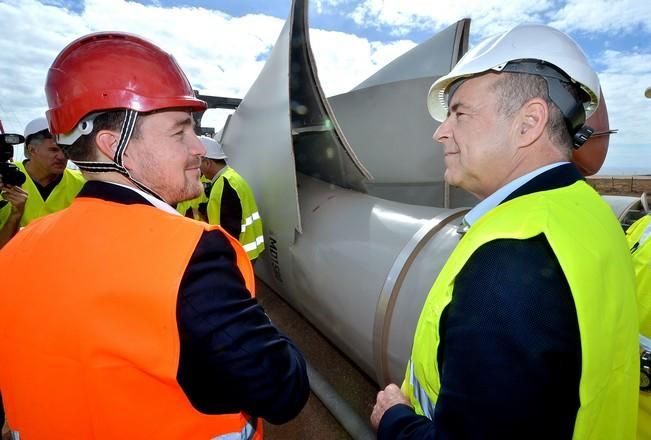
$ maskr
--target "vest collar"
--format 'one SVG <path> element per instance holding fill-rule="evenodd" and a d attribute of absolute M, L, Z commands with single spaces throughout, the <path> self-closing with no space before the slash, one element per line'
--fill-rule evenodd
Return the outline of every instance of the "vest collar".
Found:
<path fill-rule="evenodd" d="M 578 180 L 583 178 L 576 167 L 570 163 L 567 162 L 563 163 L 557 163 L 542 167 L 515 180 L 506 185 L 476 205 L 463 219 L 463 228 L 458 232 L 463 233 L 486 213 L 497 206 L 516 197 L 536 192 L 550 190 L 570 185 Z"/>
<path fill-rule="evenodd" d="M 130 205 L 133 204 L 142 204 L 154 206 L 168 213 L 179 215 L 179 213 L 170 206 L 148 194 L 143 191 L 123 185 L 104 181 L 87 181 L 84 185 L 77 197 L 84 197 L 97 198 L 111 202 Z"/>

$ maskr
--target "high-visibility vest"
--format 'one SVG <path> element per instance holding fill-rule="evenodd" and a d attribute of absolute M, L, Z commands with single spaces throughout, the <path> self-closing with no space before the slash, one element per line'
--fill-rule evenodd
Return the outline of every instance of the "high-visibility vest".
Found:
<path fill-rule="evenodd" d="M 170 214 L 149 205 L 124 205 L 92 198 L 78 198 L 65 210 L 38 220 L 20 232 L 0 251 L 0 263 L 6 276 L 0 296 L 0 308 L 5 316 L 0 321 L 0 350 L 6 362 L 0 362 L 0 386 L 9 424 L 24 439 L 262 439 L 262 422 L 241 413 L 218 415 L 204 415 L 193 407 L 177 381 L 180 344 L 176 316 L 178 288 L 189 261 L 204 231 L 221 228 Z M 226 235 L 236 254 L 237 264 L 249 291 L 254 294 L 254 277 L 250 261 L 238 242 Z M 215 286 L 215 295 L 219 296 L 219 286 Z"/>
<path fill-rule="evenodd" d="M 425 302 L 415 333 L 411 359 L 407 367 L 403 388 L 418 414 L 432 416 L 441 385 L 438 369 L 439 323 L 442 312 L 452 299 L 455 278 L 475 251 L 485 243 L 499 239 L 528 239 L 544 233 L 569 283 L 576 309 L 580 332 L 582 369 L 579 390 L 580 403 L 574 428 L 573 439 L 634 439 L 636 427 L 639 364 L 634 273 L 620 226 L 607 205 L 583 180 L 566 187 L 524 195 L 503 203 L 487 213 L 474 224 L 460 241 L 434 283 Z"/>
<path fill-rule="evenodd" d="M 72 201 L 79 192 L 86 181 L 78 170 L 65 169 L 61 180 L 44 201 L 38 189 L 30 176 L 27 172 L 22 162 L 16 162 L 15 165 L 25 174 L 26 180 L 21 187 L 28 193 L 28 197 L 25 206 L 24 212 L 20 221 L 20 227 L 24 227 L 34 220 L 43 216 L 56 212 L 69 206 Z M 0 209 L 0 228 L 4 225 L 11 213 L 11 207 L 8 203 Z"/>
<path fill-rule="evenodd" d="M 196 220 L 207 221 L 207 219 L 202 214 L 200 210 L 200 204 L 207 204 L 208 197 L 203 189 L 200 195 L 192 199 L 180 202 L 176 206 L 176 210 L 182 215 Z M 200 180 L 204 186 L 210 184 L 210 180 L 206 178 L 202 175 Z"/>
<path fill-rule="evenodd" d="M 208 205 L 208 222 L 212 224 L 220 224 L 220 218 L 221 200 L 223 192 L 224 179 L 228 180 L 229 184 L 236 192 L 239 198 L 242 208 L 241 231 L 238 238 L 252 261 L 261 254 L 265 247 L 264 243 L 262 219 L 259 214 L 257 205 L 252 190 L 246 181 L 233 169 L 229 166 L 227 166 L 215 181 L 211 190 Z"/>
<path fill-rule="evenodd" d="M 645 349 L 651 351 L 651 215 L 646 215 L 637 221 L 627 230 L 626 235 L 631 252 L 637 283 L 637 291 L 640 340 Z M 651 392 L 645 391 L 640 393 L 638 421 L 638 439 L 651 439 Z"/>

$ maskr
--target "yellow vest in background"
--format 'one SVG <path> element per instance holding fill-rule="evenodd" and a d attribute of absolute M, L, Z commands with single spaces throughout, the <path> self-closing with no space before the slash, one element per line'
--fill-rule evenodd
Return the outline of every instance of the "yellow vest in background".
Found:
<path fill-rule="evenodd" d="M 79 192 L 86 181 L 78 170 L 65 169 L 61 180 L 52 191 L 46 200 L 43 200 L 41 194 L 25 168 L 23 162 L 16 162 L 15 165 L 25 174 L 26 180 L 21 187 L 29 194 L 25 205 L 25 209 L 20 222 L 20 227 L 24 227 L 36 219 L 58 211 L 68 207 Z M 5 224 L 11 212 L 11 205 L 7 204 L 0 209 L 0 228 Z"/>
<path fill-rule="evenodd" d="M 627 230 L 626 235 L 632 255 L 637 284 L 638 313 L 640 326 L 639 331 L 642 336 L 651 339 L 651 215 L 646 215 L 638 220 Z M 651 392 L 640 392 L 640 397 L 638 421 L 638 439 L 651 439 Z"/>
<path fill-rule="evenodd" d="M 198 220 L 207 222 L 207 218 L 203 217 L 199 209 L 200 204 L 209 202 L 204 190 L 203 188 L 201 193 L 198 197 L 188 200 L 180 202 L 176 205 L 176 209 L 181 215 Z M 203 186 L 211 181 L 202 175 L 200 180 Z M 188 215 L 188 211 L 190 211 L 191 215 Z"/>
<path fill-rule="evenodd" d="M 462 238 L 437 278 L 425 302 L 415 333 L 411 359 L 407 367 L 403 389 L 419 415 L 432 414 L 441 387 L 436 355 L 439 344 L 439 323 L 441 314 L 452 298 L 455 278 L 476 250 L 485 243 L 499 239 L 528 239 L 544 233 L 557 258 L 570 286 L 577 312 L 581 341 L 582 371 L 579 390 L 580 403 L 574 429 L 573 439 L 634 439 L 638 408 L 639 364 L 637 313 L 633 269 L 621 228 L 608 205 L 583 180 L 566 187 L 525 195 L 501 204 L 480 218 Z"/>
<path fill-rule="evenodd" d="M 230 185 L 236 192 L 239 198 L 242 210 L 241 231 L 238 238 L 251 260 L 256 259 L 262 252 L 265 248 L 263 234 L 263 225 L 252 190 L 246 181 L 233 169 L 228 165 L 215 181 L 210 194 L 208 205 L 208 222 L 211 224 L 220 224 L 220 218 L 221 201 L 224 183 L 224 179 L 227 179 Z"/>

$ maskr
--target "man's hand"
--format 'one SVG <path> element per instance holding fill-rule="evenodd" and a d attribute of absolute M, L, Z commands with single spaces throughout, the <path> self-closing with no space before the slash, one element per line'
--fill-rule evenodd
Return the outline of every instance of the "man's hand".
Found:
<path fill-rule="evenodd" d="M 405 404 L 411 406 L 411 404 L 398 386 L 394 384 L 389 384 L 386 388 L 378 393 L 376 400 L 370 419 L 372 428 L 376 431 L 385 412 L 392 407 L 398 404 Z"/>
<path fill-rule="evenodd" d="M 12 207 L 11 214 L 13 216 L 22 216 L 24 211 L 26 201 L 28 197 L 28 193 L 20 187 L 18 186 L 0 185 L 0 193 L 4 199 L 10 203 Z"/>

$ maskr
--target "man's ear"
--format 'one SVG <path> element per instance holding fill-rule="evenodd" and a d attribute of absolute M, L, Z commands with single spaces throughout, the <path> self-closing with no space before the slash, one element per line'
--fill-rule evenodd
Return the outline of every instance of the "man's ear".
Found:
<path fill-rule="evenodd" d="M 531 99 L 524 104 L 517 114 L 516 121 L 516 135 L 518 140 L 517 144 L 521 147 L 525 147 L 530 145 L 537 141 L 544 133 L 549 119 L 549 109 L 547 103 L 541 98 L 536 97 Z"/>
<path fill-rule="evenodd" d="M 110 130 L 100 130 L 95 136 L 95 142 L 101 154 L 112 161 L 115 156 L 116 149 L 117 149 L 119 139 L 118 137 L 118 133 Z"/>

